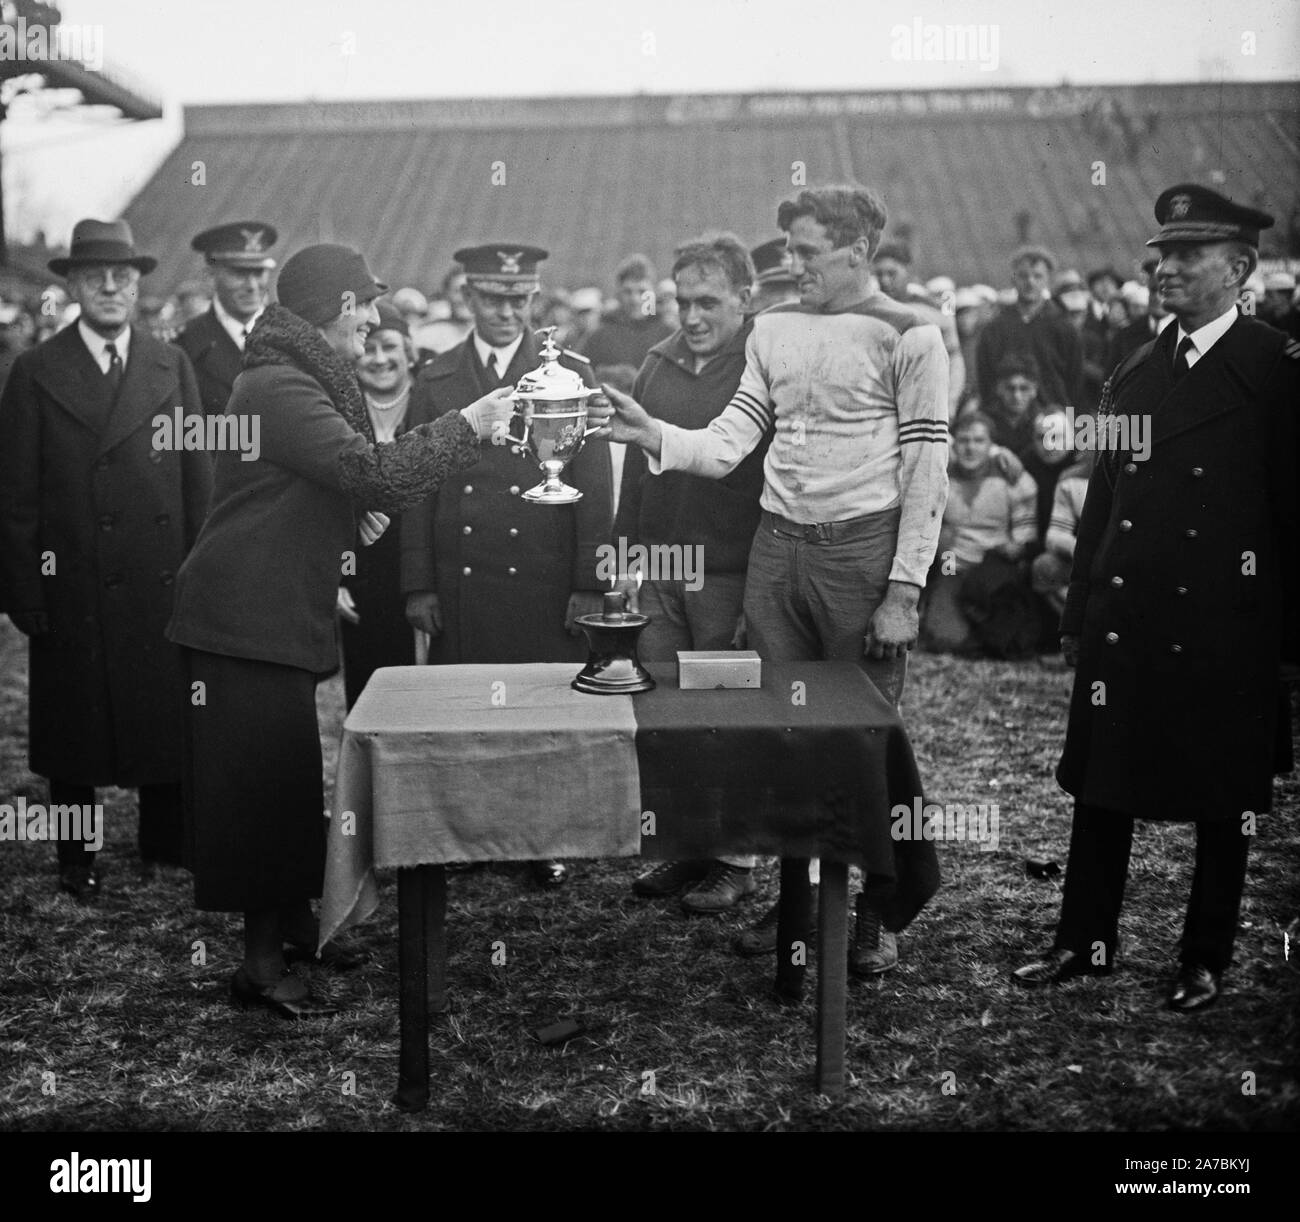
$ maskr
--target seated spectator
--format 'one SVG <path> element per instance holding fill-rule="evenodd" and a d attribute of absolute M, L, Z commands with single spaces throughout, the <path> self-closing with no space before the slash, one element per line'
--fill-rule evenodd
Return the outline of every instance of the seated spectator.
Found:
<path fill-rule="evenodd" d="M 982 412 L 972 411 L 963 416 L 956 427 L 949 471 L 950 488 L 934 566 L 926 588 L 920 635 L 925 647 L 935 652 L 979 653 L 1003 637 L 1008 626 L 1021 632 L 1024 608 L 1028 606 L 1028 588 L 1018 574 L 1018 564 L 1035 537 L 1035 483 L 1019 463 L 993 454 L 994 422 Z M 991 557 L 1003 563 L 994 566 L 998 585 L 1021 586 L 1024 599 L 1001 599 L 996 590 L 982 589 L 983 608 L 977 625 L 970 612 L 969 581 Z M 997 610 L 999 604 L 1008 607 L 1005 617 Z M 980 580 L 987 588 L 987 575 Z"/>
<path fill-rule="evenodd" d="M 1061 474 L 1056 484 L 1049 524 L 1045 533 L 1044 550 L 1033 560 L 1031 568 L 1033 591 L 1048 603 L 1058 620 L 1063 611 L 1073 560 L 1077 531 L 1089 480 L 1095 463 L 1096 452 L 1091 450 L 1086 452 Z"/>
<path fill-rule="evenodd" d="M 1019 455 L 1030 448 L 1035 440 L 1034 421 L 1038 414 L 1050 405 L 1040 402 L 1040 370 L 1032 354 L 1015 352 L 1002 357 L 995 372 L 995 399 L 980 408 L 992 422 L 993 442 Z"/>
<path fill-rule="evenodd" d="M 1061 476 L 1074 460 L 1079 457 L 1079 452 L 1062 444 L 1068 434 L 1069 418 L 1062 409 L 1050 408 L 1036 413 L 1033 422 L 1033 439 L 1027 447 L 1017 453 L 1017 457 L 1035 482 L 1037 490 L 1036 513 L 1036 540 L 1031 550 L 1035 555 L 1043 549 L 1051 517 L 1056 486 Z"/>

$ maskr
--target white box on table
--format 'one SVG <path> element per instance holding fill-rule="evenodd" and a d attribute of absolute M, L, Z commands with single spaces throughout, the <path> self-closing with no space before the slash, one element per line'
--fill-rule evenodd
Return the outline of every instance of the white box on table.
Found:
<path fill-rule="evenodd" d="M 685 690 L 732 688 L 761 688 L 761 659 L 755 650 L 717 650 L 712 651 L 678 651 L 679 673 L 679 688 Z"/>

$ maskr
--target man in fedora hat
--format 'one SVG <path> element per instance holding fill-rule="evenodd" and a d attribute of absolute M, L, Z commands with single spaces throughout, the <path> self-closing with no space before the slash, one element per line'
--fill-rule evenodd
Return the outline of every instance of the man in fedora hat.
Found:
<path fill-rule="evenodd" d="M 262 221 L 236 221 L 210 228 L 193 237 L 191 247 L 204 255 L 214 292 L 210 308 L 188 323 L 175 341 L 192 361 L 206 414 L 222 414 L 240 369 L 246 340 L 268 301 L 270 272 L 277 265 L 268 252 L 279 236 L 274 226 Z"/>
<path fill-rule="evenodd" d="M 200 526 L 211 490 L 210 461 L 205 452 L 155 449 L 153 417 L 182 408 L 187 415 L 202 412 L 195 376 L 184 353 L 132 325 L 140 279 L 157 261 L 136 251 L 127 222 L 84 220 L 75 225 L 69 255 L 49 261 L 80 310 L 78 321 L 18 357 L 0 399 L 0 607 L 30 640 L 30 768 L 49 779 L 50 805 L 93 809 L 96 786 L 139 788 L 139 848 L 149 873 L 154 862 L 181 863 L 181 710 L 185 687 L 180 652 L 163 637 L 172 607 L 174 577 Z M 91 836 L 58 842 L 61 887 L 83 901 L 100 889 Z"/>
<path fill-rule="evenodd" d="M 1271 216 L 1195 183 L 1163 191 L 1154 208 L 1161 231 L 1147 243 L 1159 251 L 1154 290 L 1175 321 L 1123 360 L 1104 386 L 1098 418 L 1149 418 L 1147 455 L 1111 448 L 1100 451 L 1081 515 L 1061 629 L 1063 653 L 1076 672 L 1058 781 L 1076 800 L 1062 906 L 1053 949 L 1013 973 L 1024 986 L 1057 984 L 1081 975 L 1108 975 L 1114 967 L 1134 818 L 1189 822 L 1196 825 L 1195 863 L 1180 952 L 1166 1000 L 1170 1009 L 1189 1014 L 1212 1004 L 1231 960 L 1249 847 L 1259 816 L 1272 807 L 1272 780 L 1289 727 L 1278 698 L 1280 665 L 1297 660 L 1297 404 L 1300 400 L 1300 344 L 1236 308 L 1239 292 L 1256 266 L 1259 231 L 1273 224 Z"/>

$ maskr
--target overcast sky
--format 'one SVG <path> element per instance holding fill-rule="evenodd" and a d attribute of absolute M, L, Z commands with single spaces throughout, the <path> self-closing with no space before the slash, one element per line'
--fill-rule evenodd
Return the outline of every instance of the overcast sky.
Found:
<path fill-rule="evenodd" d="M 1291 0 L 936 0 L 918 5 L 875 0 L 490 0 L 461 5 L 420 0 L 63 0 L 64 26 L 87 28 L 102 41 L 104 63 L 164 102 L 166 119 L 123 126 L 86 114 L 37 113 L 49 104 L 20 98 L 1 127 L 9 229 L 20 236 L 39 223 L 58 242 L 80 215 L 117 215 L 179 138 L 182 103 L 414 97 L 980 87 L 1060 83 L 1130 83 L 1300 78 L 1300 2 Z M 920 23 L 984 25 L 980 58 L 965 62 L 916 62 L 899 58 L 898 26 L 912 27 Z"/>

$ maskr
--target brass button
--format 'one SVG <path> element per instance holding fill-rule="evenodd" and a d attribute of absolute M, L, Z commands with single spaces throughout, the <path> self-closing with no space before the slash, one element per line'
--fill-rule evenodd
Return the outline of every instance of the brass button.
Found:
<path fill-rule="evenodd" d="M 1133 462 L 1128 462 L 1124 468 L 1124 472 L 1129 475 L 1135 474 L 1137 470 L 1137 465 Z"/>
<path fill-rule="evenodd" d="M 1118 527 L 1119 531 L 1127 533 L 1132 529 L 1132 522 L 1127 519 L 1119 521 Z"/>
<path fill-rule="evenodd" d="M 470 566 L 465 566 L 462 570 L 462 576 L 469 576 L 472 574 L 472 570 Z"/>
<path fill-rule="evenodd" d="M 163 586 L 170 586 L 174 581 L 174 574 L 169 571 L 160 572 L 160 581 Z"/>
<path fill-rule="evenodd" d="M 1182 651 L 1182 645 L 1175 643 L 1170 645 L 1170 652 L 1173 654 L 1180 654 Z"/>
<path fill-rule="evenodd" d="M 1124 584 L 1124 579 L 1120 576 L 1116 575 L 1111 578 L 1111 585 L 1116 588 L 1121 588 Z"/>
<path fill-rule="evenodd" d="M 1188 588 L 1184 586 L 1180 586 L 1176 588 L 1176 593 L 1181 596 L 1185 596 L 1188 592 Z"/>
<path fill-rule="evenodd" d="M 1198 531 L 1193 528 L 1189 528 L 1184 532 L 1186 538 L 1193 539 L 1198 538 Z"/>
<path fill-rule="evenodd" d="M 1119 642 L 1119 637 L 1117 633 L 1113 632 L 1108 632 L 1105 637 L 1106 644 L 1113 645 Z"/>
<path fill-rule="evenodd" d="M 1200 466 L 1192 468 L 1191 473 L 1194 478 L 1201 478 L 1204 474 L 1204 469 Z"/>
<path fill-rule="evenodd" d="M 463 489 L 463 494 L 467 495 L 472 494 L 474 490 L 472 484 L 466 484 Z"/>
<path fill-rule="evenodd" d="M 162 462 L 162 455 L 161 451 L 155 450 L 151 450 L 148 456 L 148 460 L 156 464 Z"/>
<path fill-rule="evenodd" d="M 518 536 L 519 532 L 517 528 L 512 527 L 509 531 L 509 536 L 513 538 Z"/>
<path fill-rule="evenodd" d="M 465 535 L 469 535 L 472 534 L 472 527 L 469 525 L 465 525 L 462 529 L 462 533 Z"/>
<path fill-rule="evenodd" d="M 512 485 L 509 489 L 510 495 L 519 495 L 521 491 L 520 487 L 517 485 Z"/>
<path fill-rule="evenodd" d="M 518 569 L 512 566 L 508 568 L 508 574 L 512 576 L 517 575 Z"/>
<path fill-rule="evenodd" d="M 168 514 L 164 513 L 156 516 L 156 524 L 163 526 L 167 526 L 170 522 L 170 518 Z"/>
<path fill-rule="evenodd" d="M 112 531 L 115 520 L 115 515 L 111 514 L 103 514 L 99 520 L 99 526 L 102 531 Z"/>

